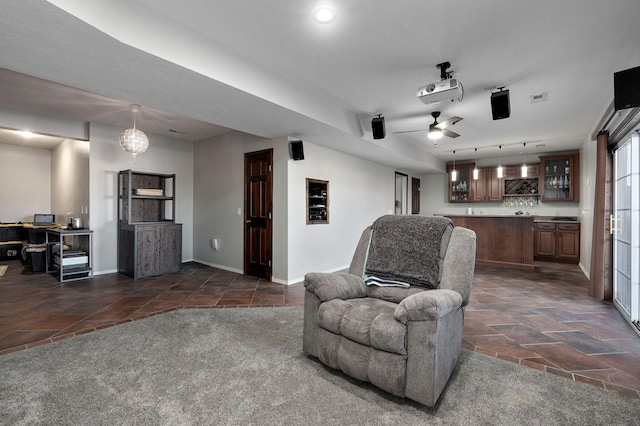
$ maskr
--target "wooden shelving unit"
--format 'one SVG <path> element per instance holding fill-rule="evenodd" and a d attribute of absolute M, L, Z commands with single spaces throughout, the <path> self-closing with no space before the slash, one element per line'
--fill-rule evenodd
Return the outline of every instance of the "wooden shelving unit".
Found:
<path fill-rule="evenodd" d="M 175 174 L 160 174 L 125 170 L 119 172 L 118 193 L 118 228 L 118 271 L 135 279 L 178 272 L 180 268 L 182 255 L 182 224 L 175 224 Z"/>

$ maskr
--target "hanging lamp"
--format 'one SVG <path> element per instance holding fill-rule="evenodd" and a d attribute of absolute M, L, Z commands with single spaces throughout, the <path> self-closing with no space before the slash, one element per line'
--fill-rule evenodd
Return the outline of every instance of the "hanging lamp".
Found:
<path fill-rule="evenodd" d="M 501 145 L 499 145 L 499 164 L 497 168 L 497 177 L 500 178 L 498 179 L 503 178 L 503 168 L 501 164 Z"/>
<path fill-rule="evenodd" d="M 475 157 L 474 161 L 473 178 L 474 180 L 478 180 L 479 176 L 479 170 L 477 166 L 477 148 L 475 148 Z"/>
<path fill-rule="evenodd" d="M 140 105 L 135 104 L 131 104 L 130 108 L 133 114 L 133 128 L 129 128 L 122 132 L 119 138 L 119 142 L 121 147 L 132 155 L 134 163 L 135 163 L 137 155 L 146 151 L 149 145 L 149 140 L 146 134 L 142 131 L 136 128 L 136 113 L 140 111 Z"/>
<path fill-rule="evenodd" d="M 453 182 L 457 181 L 457 171 L 455 168 L 455 151 L 453 151 L 453 167 L 451 171 L 451 181 Z"/>
<path fill-rule="evenodd" d="M 525 151 L 526 147 L 526 143 L 523 143 L 524 148 L 523 149 L 523 164 L 521 168 L 521 177 L 526 178 L 528 174 L 528 168 L 526 162 L 526 155 Z"/>

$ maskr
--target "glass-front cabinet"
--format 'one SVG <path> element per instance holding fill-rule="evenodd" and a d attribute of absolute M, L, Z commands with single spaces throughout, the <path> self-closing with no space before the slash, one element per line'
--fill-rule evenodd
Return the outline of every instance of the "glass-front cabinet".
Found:
<path fill-rule="evenodd" d="M 462 202 L 466 203 L 471 202 L 471 187 L 472 171 L 475 163 L 462 163 L 455 165 L 456 175 L 454 181 L 452 172 L 453 168 L 453 164 L 448 166 L 449 192 L 449 202 L 455 203 L 458 202 Z"/>
<path fill-rule="evenodd" d="M 572 153 L 570 154 L 565 154 L 545 156 L 540 157 L 540 164 L 541 168 L 540 175 L 540 183 L 542 198 L 543 201 L 579 201 L 578 193 L 579 189 L 578 177 L 579 177 L 579 153 Z"/>

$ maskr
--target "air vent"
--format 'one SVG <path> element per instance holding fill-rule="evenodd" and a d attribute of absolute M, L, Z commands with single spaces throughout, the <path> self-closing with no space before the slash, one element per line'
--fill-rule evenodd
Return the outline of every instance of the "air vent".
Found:
<path fill-rule="evenodd" d="M 543 102 L 547 100 L 547 94 L 545 91 L 544 93 L 533 95 L 530 96 L 531 103 L 534 103 Z"/>

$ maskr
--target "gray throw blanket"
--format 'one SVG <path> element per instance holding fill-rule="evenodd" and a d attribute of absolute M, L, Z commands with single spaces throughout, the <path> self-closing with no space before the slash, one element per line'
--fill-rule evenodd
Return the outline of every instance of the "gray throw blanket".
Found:
<path fill-rule="evenodd" d="M 415 285 L 430 288 L 436 288 L 440 280 L 440 265 L 443 255 L 442 251 L 443 235 L 445 239 L 445 248 L 454 225 L 450 219 L 443 217 L 385 215 L 381 217 L 374 222 L 365 265 L 364 279 L 368 284 L 406 286 Z"/>

